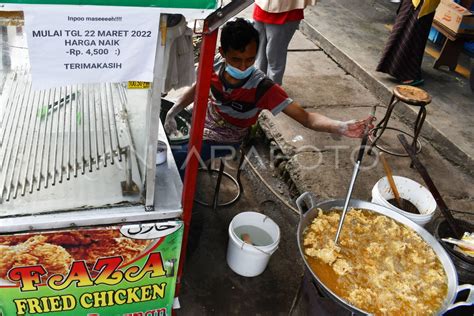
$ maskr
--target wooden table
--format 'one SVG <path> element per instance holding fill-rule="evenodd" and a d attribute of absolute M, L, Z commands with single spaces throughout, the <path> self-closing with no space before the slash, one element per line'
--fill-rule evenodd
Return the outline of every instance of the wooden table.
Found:
<path fill-rule="evenodd" d="M 465 41 L 474 39 L 474 34 L 457 34 L 452 31 L 436 21 L 433 21 L 433 26 L 441 33 L 446 37 L 446 39 L 441 50 L 439 58 L 435 61 L 434 68 L 438 68 L 444 65 L 448 66 L 451 71 L 454 71 L 457 65 L 459 55 L 463 48 L 463 45 Z M 471 67 L 470 84 L 471 90 L 474 91 L 474 62 Z M 460 3 L 463 7 L 467 8 L 471 8 L 474 0 L 461 0 Z"/>
<path fill-rule="evenodd" d="M 446 37 L 446 39 L 440 52 L 440 55 L 434 64 L 434 68 L 438 68 L 442 66 L 448 66 L 451 71 L 454 71 L 457 65 L 458 59 L 463 47 L 465 41 L 474 40 L 474 34 L 458 34 L 447 28 L 443 25 L 438 22 L 439 21 L 434 20 L 433 25 L 436 29 Z M 472 82 L 472 75 L 471 77 L 471 84 Z"/>

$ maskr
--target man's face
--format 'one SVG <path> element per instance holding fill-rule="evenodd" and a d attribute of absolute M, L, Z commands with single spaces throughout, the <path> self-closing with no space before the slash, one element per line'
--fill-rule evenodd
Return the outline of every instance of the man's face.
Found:
<path fill-rule="evenodd" d="M 246 46 L 244 51 L 235 50 L 230 48 L 228 50 L 225 54 L 220 46 L 219 51 L 222 57 L 225 58 L 226 62 L 232 66 L 242 71 L 244 71 L 255 63 L 257 52 L 257 45 L 255 41 L 252 41 Z"/>

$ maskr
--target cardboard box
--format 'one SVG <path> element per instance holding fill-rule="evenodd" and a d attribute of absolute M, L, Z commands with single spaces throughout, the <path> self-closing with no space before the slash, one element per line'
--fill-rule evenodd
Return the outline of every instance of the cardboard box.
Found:
<path fill-rule="evenodd" d="M 437 8 L 434 19 L 447 28 L 451 30 L 455 33 L 462 34 L 474 34 L 474 16 L 473 12 L 450 0 L 442 0 Z"/>

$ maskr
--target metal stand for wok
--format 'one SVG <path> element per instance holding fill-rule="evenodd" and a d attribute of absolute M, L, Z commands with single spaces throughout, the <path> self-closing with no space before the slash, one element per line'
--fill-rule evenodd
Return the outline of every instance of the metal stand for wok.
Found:
<path fill-rule="evenodd" d="M 325 295 L 324 293 L 313 280 L 310 272 L 305 267 L 304 273 L 301 277 L 301 281 L 289 312 L 288 316 L 299 315 L 307 315 L 330 316 L 336 315 L 341 316 L 347 316 L 356 315 L 356 314 L 346 309 Z"/>

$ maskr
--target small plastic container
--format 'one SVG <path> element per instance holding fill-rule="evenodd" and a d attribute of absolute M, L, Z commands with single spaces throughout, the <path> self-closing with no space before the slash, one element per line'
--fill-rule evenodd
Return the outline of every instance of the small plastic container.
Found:
<path fill-rule="evenodd" d="M 156 165 L 159 165 L 167 161 L 167 146 L 165 142 L 158 140 L 156 158 Z"/>
<path fill-rule="evenodd" d="M 404 211 L 388 202 L 388 200 L 394 199 L 394 195 L 391 189 L 388 181 L 386 177 L 379 180 L 374 186 L 372 190 L 372 202 L 384 206 L 397 212 L 403 215 L 419 225 L 423 226 L 430 222 L 434 214 L 437 205 L 435 200 L 429 190 L 417 182 L 407 178 L 399 176 L 393 176 L 395 183 L 400 195 L 400 197 L 412 203 L 418 210 L 421 214 L 416 214 Z"/>

